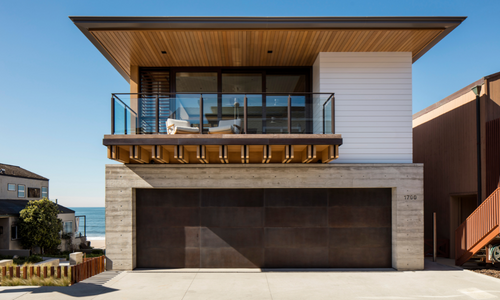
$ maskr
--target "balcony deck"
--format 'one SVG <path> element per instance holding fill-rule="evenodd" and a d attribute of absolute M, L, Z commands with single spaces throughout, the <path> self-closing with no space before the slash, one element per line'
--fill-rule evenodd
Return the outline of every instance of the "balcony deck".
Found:
<path fill-rule="evenodd" d="M 341 134 L 335 134 L 334 105 L 334 93 L 297 93 L 281 94 L 277 93 L 241 94 L 236 93 L 188 94 L 146 94 L 112 94 L 112 121 L 111 134 L 104 137 L 103 144 L 108 147 L 108 158 L 124 163 L 188 163 L 192 164 L 223 163 L 327 163 L 338 158 L 338 149 L 342 142 Z M 227 130 L 234 134 L 208 134 L 221 125 L 222 121 L 232 123 Z M 222 105 L 220 101 L 229 95 L 234 102 L 229 108 Z M 257 99 L 262 105 L 248 105 L 249 99 Z M 127 103 L 121 100 L 125 97 L 129 97 Z M 272 105 L 265 104 L 270 98 Z M 312 132 L 321 130 L 323 134 Z M 176 125 L 181 128 L 178 133 Z M 313 107 L 317 107 L 315 115 Z"/>
<path fill-rule="evenodd" d="M 236 163 L 327 163 L 338 158 L 338 148 L 342 143 L 342 138 L 340 134 L 212 134 L 179 134 L 175 135 L 159 134 L 140 134 L 136 135 L 106 135 L 102 143 L 108 147 L 108 158 L 124 163 L 163 163 L 178 164 L 187 163 L 191 164 Z"/>

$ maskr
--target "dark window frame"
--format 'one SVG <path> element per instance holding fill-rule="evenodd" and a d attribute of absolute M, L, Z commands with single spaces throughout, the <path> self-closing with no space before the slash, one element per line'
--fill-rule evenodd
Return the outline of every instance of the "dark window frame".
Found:
<path fill-rule="evenodd" d="M 40 198 L 41 196 L 41 188 L 37 188 L 29 187 L 26 189 L 28 189 L 27 198 Z"/>
<path fill-rule="evenodd" d="M 267 92 L 266 81 L 266 75 L 295 74 L 301 74 L 306 75 L 306 93 L 312 92 L 312 67 L 295 66 L 279 67 L 263 67 L 259 66 L 255 67 L 222 67 L 217 67 L 139 67 L 139 75 L 141 78 L 141 72 L 154 71 L 165 72 L 169 72 L 169 83 L 170 93 L 176 93 L 176 72 L 217 72 L 217 87 L 218 93 L 222 92 L 222 73 L 262 73 L 262 91 Z M 266 132 L 266 121 L 267 117 L 266 110 L 266 97 L 262 96 L 262 128 L 264 135 Z M 312 105 L 312 97 L 306 97 L 306 119 L 312 120 L 313 114 L 311 107 Z M 218 119 L 221 120 L 222 116 L 222 97 L 219 93 L 218 101 Z M 308 132 L 312 133 L 312 121 L 308 121 L 306 125 Z M 142 93 L 142 88 L 140 83 L 138 92 Z"/>

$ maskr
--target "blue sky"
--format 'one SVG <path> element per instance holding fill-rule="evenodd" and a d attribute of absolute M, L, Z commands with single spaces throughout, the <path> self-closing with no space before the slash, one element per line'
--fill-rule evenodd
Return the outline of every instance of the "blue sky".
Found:
<path fill-rule="evenodd" d="M 321 16 L 468 16 L 467 20 L 413 65 L 413 112 L 418 111 L 482 77 L 500 71 L 500 38 L 498 16 L 500 0 L 479 1 L 403 0 L 315 1 L 272 1 L 268 0 L 236 1 L 146 1 L 103 1 L 85 0 L 43 1 L 3 0 L 0 4 L 0 162 L 17 165 L 50 178 L 50 198 L 57 199 L 65 206 L 104 206 L 104 165 L 112 162 L 106 158 L 106 149 L 102 144 L 103 135 L 110 132 L 110 93 L 129 91 L 128 84 L 73 24 L 67 16 Z"/>

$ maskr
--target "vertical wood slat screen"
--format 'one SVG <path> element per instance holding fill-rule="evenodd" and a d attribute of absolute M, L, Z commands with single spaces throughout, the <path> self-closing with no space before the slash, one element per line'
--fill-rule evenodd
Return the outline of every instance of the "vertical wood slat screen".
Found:
<path fill-rule="evenodd" d="M 156 95 L 159 94 L 159 132 L 164 133 L 166 132 L 166 121 L 170 116 L 171 106 L 169 92 L 170 94 L 170 74 L 169 70 L 161 69 L 152 69 L 144 68 L 140 70 L 140 91 L 141 95 L 138 108 L 139 124 L 142 133 L 154 133 L 156 130 Z"/>

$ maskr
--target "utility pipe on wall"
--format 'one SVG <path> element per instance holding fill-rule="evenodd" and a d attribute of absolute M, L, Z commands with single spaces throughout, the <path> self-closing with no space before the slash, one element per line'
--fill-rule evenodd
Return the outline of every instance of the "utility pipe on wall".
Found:
<path fill-rule="evenodd" d="M 481 135 L 480 137 L 481 132 L 480 128 L 481 124 L 480 115 L 480 99 L 481 85 L 476 85 L 471 89 L 476 96 L 476 131 L 477 153 L 477 207 L 482 203 L 482 196 L 481 163 Z"/>
<path fill-rule="evenodd" d="M 436 262 L 437 252 L 437 233 L 436 226 L 437 228 L 436 221 L 436 212 L 434 212 L 433 215 L 433 262 Z"/>

